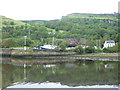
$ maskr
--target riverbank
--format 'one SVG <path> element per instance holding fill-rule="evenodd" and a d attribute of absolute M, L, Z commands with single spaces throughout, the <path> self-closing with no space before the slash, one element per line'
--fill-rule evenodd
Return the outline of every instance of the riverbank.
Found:
<path fill-rule="evenodd" d="M 70 59 L 74 60 L 72 59 L 81 60 L 92 60 L 96 61 L 94 60 L 109 61 L 119 61 L 118 53 L 97 53 L 83 54 L 77 54 L 74 52 L 63 52 L 49 51 L 40 51 L 34 52 L 30 50 L 28 51 L 18 50 L 20 51 L 16 50 L 18 51 L 14 50 L 11 50 L 9 53 L 3 52 L 2 55 L 4 57 L 16 58 L 25 59 L 38 59 L 43 58 L 44 60 L 44 58 L 59 59 L 65 59 L 72 60 Z"/>
<path fill-rule="evenodd" d="M 119 61 L 119 59 L 117 55 L 115 55 L 111 56 L 106 54 L 102 55 L 98 55 L 92 54 L 94 55 L 89 54 L 79 55 L 57 55 L 59 54 L 54 55 L 50 54 L 52 55 L 42 55 L 38 54 L 36 55 L 29 54 L 25 55 L 11 55 L 10 58 L 14 58 L 25 59 L 48 59 L 48 58 L 52 60 L 53 59 L 57 59 L 55 60 L 59 59 L 63 60 L 61 59 L 67 59 L 68 61 L 71 60 L 88 60 L 99 61 L 97 60 L 102 61 Z"/>

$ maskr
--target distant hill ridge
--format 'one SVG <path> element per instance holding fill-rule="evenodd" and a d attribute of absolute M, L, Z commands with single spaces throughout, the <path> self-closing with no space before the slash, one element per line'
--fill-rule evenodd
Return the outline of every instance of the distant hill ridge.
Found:
<path fill-rule="evenodd" d="M 71 14 L 66 15 L 68 16 L 63 16 L 63 18 L 81 18 L 94 19 L 103 19 L 101 20 L 106 19 L 116 21 L 117 21 L 118 17 L 118 14 L 114 13 L 116 14 L 92 14 L 86 13 L 88 14 L 82 13 L 75 13 Z"/>
<path fill-rule="evenodd" d="M 101 20 L 106 19 L 112 20 L 115 21 L 119 20 L 118 19 L 118 13 L 110 14 L 100 14 L 86 13 L 71 13 L 73 14 L 69 14 L 65 16 L 61 16 L 63 17 L 61 19 L 47 20 L 22 20 L 20 21 L 27 22 L 41 22 L 54 21 L 60 20 L 66 18 L 83 18 L 86 19 L 84 18 L 91 19 L 103 19 Z"/>

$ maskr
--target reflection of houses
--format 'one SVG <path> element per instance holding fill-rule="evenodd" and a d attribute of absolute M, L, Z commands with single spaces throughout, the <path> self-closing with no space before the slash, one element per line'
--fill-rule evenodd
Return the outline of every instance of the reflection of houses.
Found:
<path fill-rule="evenodd" d="M 106 41 L 105 42 L 103 48 L 106 48 L 115 46 L 115 41 L 113 40 L 108 40 Z"/>
<path fill-rule="evenodd" d="M 107 64 L 106 63 L 105 68 L 109 69 L 113 69 L 114 68 L 111 64 Z"/>
<path fill-rule="evenodd" d="M 85 46 L 86 44 L 86 39 L 84 38 L 74 39 L 76 38 L 69 38 L 65 39 L 62 39 L 68 42 L 69 43 L 68 47 L 74 47 L 80 45 Z"/>

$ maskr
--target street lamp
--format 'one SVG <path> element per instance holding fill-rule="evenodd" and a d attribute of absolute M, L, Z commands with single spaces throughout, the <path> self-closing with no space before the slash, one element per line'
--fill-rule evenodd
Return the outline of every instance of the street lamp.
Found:
<path fill-rule="evenodd" d="M 26 40 L 27 36 L 24 36 L 24 50 L 28 49 L 26 47 Z"/>

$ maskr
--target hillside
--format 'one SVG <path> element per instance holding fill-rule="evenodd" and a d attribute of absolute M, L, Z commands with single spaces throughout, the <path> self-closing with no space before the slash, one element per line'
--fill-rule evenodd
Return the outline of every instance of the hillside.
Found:
<path fill-rule="evenodd" d="M 71 18 L 80 18 L 93 19 L 97 19 L 101 20 L 99 19 L 104 20 L 102 19 L 106 20 L 104 19 L 110 20 L 117 21 L 117 15 L 118 17 L 117 13 L 113 14 L 91 14 L 87 13 L 89 14 L 85 13 L 87 14 L 83 13 L 72 13 L 74 14 L 70 14 L 64 17 Z"/>
<path fill-rule="evenodd" d="M 18 38 L 22 36 L 21 32 L 22 33 L 26 33 L 22 30 L 24 30 L 26 25 L 30 25 L 29 24 L 19 21 L 11 19 L 12 18 L 8 18 L 4 16 L 0 16 L 1 19 L 0 22 L 2 25 L 1 24 L 2 30 L 2 38 L 5 39 L 10 38 L 14 38 L 18 37 Z"/>
<path fill-rule="evenodd" d="M 113 14 L 69 14 L 71 15 L 63 16 L 61 20 L 53 21 L 46 22 L 45 25 L 46 27 L 54 29 L 57 31 L 61 30 L 65 32 L 64 33 L 60 35 L 60 34 L 56 37 L 61 38 L 75 38 L 79 37 L 77 38 L 83 37 L 83 38 L 96 40 L 97 39 L 104 39 L 102 38 L 109 39 L 115 39 L 115 36 L 118 31 L 117 30 L 117 17 L 115 13 L 115 15 Z"/>
<path fill-rule="evenodd" d="M 74 13 L 66 16 L 64 16 L 59 20 L 52 20 L 48 21 L 40 20 L 34 20 L 20 21 L 16 21 L 12 19 L 7 18 L 3 16 L 2 17 L 2 23 L 3 29 L 2 27 L 3 35 L 3 39 L 5 40 L 9 38 L 11 39 L 11 38 L 16 40 L 16 42 L 20 40 L 22 40 L 23 42 L 24 37 L 22 36 L 28 36 L 29 41 L 28 46 L 42 45 L 46 43 L 47 44 L 51 44 L 52 42 L 52 40 L 53 34 L 49 34 L 49 32 L 55 32 L 55 34 L 54 36 L 56 41 L 55 44 L 59 45 L 62 39 L 71 38 L 77 39 L 81 38 L 85 38 L 89 44 L 95 45 L 99 42 L 97 41 L 101 41 L 101 46 L 105 40 L 116 40 L 114 41 L 118 42 L 118 31 L 117 14 L 88 14 L 78 13 Z M 19 46 L 23 45 L 24 42 L 21 43 L 23 44 L 17 44 L 17 46 Z"/>
<path fill-rule="evenodd" d="M 17 26 L 24 25 L 26 24 L 20 21 L 14 20 L 10 18 L 8 18 L 4 16 L 0 16 L 1 20 L 0 18 L 0 23 L 2 23 L 2 27 L 12 26 L 11 27 L 13 26 Z"/>

